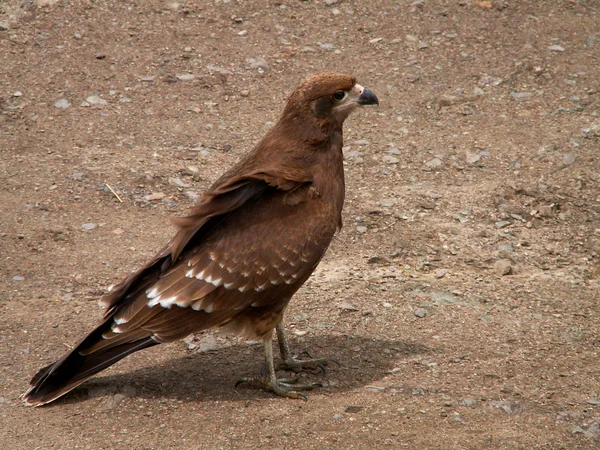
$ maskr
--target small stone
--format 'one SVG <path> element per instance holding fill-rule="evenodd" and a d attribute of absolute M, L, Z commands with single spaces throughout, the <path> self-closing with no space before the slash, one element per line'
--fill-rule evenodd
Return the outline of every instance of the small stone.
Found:
<path fill-rule="evenodd" d="M 418 308 L 413 312 L 414 316 L 420 318 L 424 318 L 426 315 L 427 314 L 425 310 L 421 308 Z"/>
<path fill-rule="evenodd" d="M 437 279 L 440 279 L 444 277 L 450 271 L 447 269 L 439 269 L 434 273 L 434 277 Z"/>
<path fill-rule="evenodd" d="M 91 105 L 105 106 L 108 102 L 97 95 L 94 95 L 87 97 L 85 101 Z"/>
<path fill-rule="evenodd" d="M 457 405 L 462 406 L 472 407 L 476 406 L 477 402 L 474 398 L 470 397 L 467 397 L 463 399 L 458 401 L 457 404 Z"/>
<path fill-rule="evenodd" d="M 191 186 L 187 183 L 186 183 L 178 177 L 170 177 L 168 180 L 169 184 L 173 186 L 182 187 L 188 187 Z"/>
<path fill-rule="evenodd" d="M 240 95 L 243 97 L 248 97 L 250 94 L 248 90 L 242 90 L 241 92 L 240 90 Z"/>
<path fill-rule="evenodd" d="M 357 226 L 356 228 L 357 232 L 361 233 L 362 234 L 366 233 L 368 230 L 369 229 L 365 226 Z"/>
<path fill-rule="evenodd" d="M 440 108 L 450 106 L 460 102 L 461 100 L 459 97 L 450 95 L 441 95 L 436 99 L 436 103 L 438 104 Z"/>
<path fill-rule="evenodd" d="M 181 81 L 191 81 L 195 79 L 197 77 L 193 74 L 180 74 L 182 75 L 177 75 L 176 78 Z"/>
<path fill-rule="evenodd" d="M 426 162 L 425 164 L 427 167 L 431 167 L 434 168 L 442 166 L 443 163 L 441 159 L 436 157 Z"/>
<path fill-rule="evenodd" d="M 348 406 L 345 410 L 346 413 L 357 413 L 363 410 L 365 408 L 362 406 Z"/>
<path fill-rule="evenodd" d="M 319 45 L 321 49 L 329 51 L 333 50 L 336 47 L 333 44 L 329 43 L 324 43 Z"/>
<path fill-rule="evenodd" d="M 342 0 L 325 0 L 326 7 L 327 6 L 331 6 L 340 2 Z"/>
<path fill-rule="evenodd" d="M 389 155 L 385 155 L 382 157 L 382 161 L 387 164 L 396 164 L 400 161 L 399 158 Z"/>
<path fill-rule="evenodd" d="M 95 52 L 94 57 L 97 59 L 101 60 L 106 58 L 106 55 L 103 53 L 96 53 Z"/>
<path fill-rule="evenodd" d="M 505 228 L 513 223 L 509 221 L 497 221 L 495 224 L 496 228 L 501 229 Z"/>
<path fill-rule="evenodd" d="M 103 403 L 101 407 L 102 410 L 110 410 L 116 408 L 121 402 L 127 398 L 127 396 L 121 393 L 116 393 L 116 394 L 112 396 L 107 398 Z"/>
<path fill-rule="evenodd" d="M 24 277 L 20 276 L 13 276 L 12 279 L 14 281 L 24 281 L 25 279 Z"/>
<path fill-rule="evenodd" d="M 134 397 L 135 397 L 137 392 L 135 387 L 130 385 L 124 385 L 120 390 L 121 393 L 127 397 L 133 398 Z"/>
<path fill-rule="evenodd" d="M 147 195 L 143 197 L 145 199 L 143 200 L 150 201 L 161 200 L 165 198 L 166 196 L 166 194 L 161 192 L 156 192 Z"/>
<path fill-rule="evenodd" d="M 19 91 L 15 91 L 13 94 L 13 97 L 19 97 L 23 96 L 23 93 Z"/>
<path fill-rule="evenodd" d="M 510 91 L 510 94 L 514 99 L 519 100 L 523 100 L 531 97 L 533 93 L 529 92 L 518 92 Z"/>
<path fill-rule="evenodd" d="M 0 21 L 0 31 L 7 31 L 9 29 L 9 25 L 7 21 Z"/>
<path fill-rule="evenodd" d="M 156 80 L 156 76 L 143 76 L 139 78 L 140 81 L 145 82 L 154 82 Z"/>
<path fill-rule="evenodd" d="M 473 165 L 477 163 L 481 160 L 481 156 L 479 154 L 470 152 L 466 152 L 465 158 L 468 165 Z"/>
<path fill-rule="evenodd" d="M 81 228 L 85 231 L 91 231 L 97 228 L 99 224 L 95 223 L 85 223 L 81 225 Z"/>
<path fill-rule="evenodd" d="M 359 309 L 357 307 L 350 303 L 346 301 L 342 301 L 336 305 L 337 308 L 346 311 L 358 311 Z"/>
<path fill-rule="evenodd" d="M 77 33 L 74 33 L 73 37 L 77 40 L 81 40 L 82 38 L 81 34 Z"/>
<path fill-rule="evenodd" d="M 238 32 L 237 35 L 242 37 L 247 35 L 248 33 L 248 31 L 246 30 L 242 30 Z"/>
<path fill-rule="evenodd" d="M 548 46 L 548 50 L 555 52 L 564 52 L 565 50 L 565 48 L 557 44 L 552 45 Z"/>
<path fill-rule="evenodd" d="M 493 270 L 495 274 L 501 276 L 508 275 L 512 273 L 512 264 L 510 260 L 502 259 L 500 260 L 499 260 L 494 263 Z"/>
<path fill-rule="evenodd" d="M 369 145 L 370 143 L 370 141 L 365 139 L 361 139 L 353 142 L 353 144 L 355 144 L 361 146 Z"/>
<path fill-rule="evenodd" d="M 514 252 L 515 250 L 514 246 L 512 244 L 508 243 L 506 244 L 500 244 L 498 247 L 498 251 L 501 252 Z"/>
<path fill-rule="evenodd" d="M 419 41 L 418 45 L 418 49 L 421 50 L 423 50 L 429 48 L 429 46 L 426 42 L 422 41 Z"/>
<path fill-rule="evenodd" d="M 419 205 L 422 209 L 431 210 L 435 209 L 436 205 L 434 201 L 427 199 L 422 199 L 419 203 Z"/>
<path fill-rule="evenodd" d="M 563 157 L 563 164 L 566 166 L 573 164 L 576 160 L 576 159 L 573 155 L 569 154 L 565 154 Z"/>
<path fill-rule="evenodd" d="M 443 195 L 438 191 L 432 189 L 425 191 L 425 194 L 428 198 L 433 199 L 439 199 L 443 197 Z"/>
<path fill-rule="evenodd" d="M 60 109 L 65 109 L 70 107 L 71 106 L 70 102 L 66 99 L 65 98 L 61 98 L 54 103 L 54 107 Z"/>
<path fill-rule="evenodd" d="M 379 202 L 382 207 L 392 207 L 395 205 L 396 201 L 392 199 L 384 199 Z"/>
<path fill-rule="evenodd" d="M 375 44 L 383 40 L 382 36 L 377 38 L 372 39 L 369 41 L 371 44 Z"/>
<path fill-rule="evenodd" d="M 257 57 L 259 58 L 251 58 L 247 59 L 247 63 L 248 62 L 251 69 L 260 69 L 267 70 L 269 69 L 269 65 L 267 61 L 263 58 L 261 57 Z"/>
<path fill-rule="evenodd" d="M 334 420 L 338 420 L 343 418 L 343 415 L 339 414 L 334 414 L 336 415 L 332 416 L 333 421 Z"/>
<path fill-rule="evenodd" d="M 385 392 L 385 387 L 376 386 L 372 385 L 368 385 L 363 388 L 365 389 L 372 392 Z"/>

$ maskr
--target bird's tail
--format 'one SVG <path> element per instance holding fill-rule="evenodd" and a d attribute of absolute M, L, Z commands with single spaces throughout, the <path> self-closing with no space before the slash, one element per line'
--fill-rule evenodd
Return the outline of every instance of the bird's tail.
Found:
<path fill-rule="evenodd" d="M 133 334 L 129 336 L 125 333 L 117 339 L 112 339 L 109 345 L 102 335 L 110 329 L 111 318 L 102 323 L 79 343 L 76 347 L 54 363 L 41 369 L 30 381 L 31 387 L 22 397 L 24 402 L 33 406 L 39 406 L 50 402 L 67 393 L 95 374 L 108 367 L 130 354 L 159 343 L 147 335 Z"/>

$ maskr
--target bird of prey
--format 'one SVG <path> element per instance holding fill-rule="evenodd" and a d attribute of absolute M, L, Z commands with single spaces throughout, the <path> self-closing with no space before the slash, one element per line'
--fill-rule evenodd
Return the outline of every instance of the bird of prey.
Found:
<path fill-rule="evenodd" d="M 31 381 L 31 388 L 22 396 L 25 403 L 36 406 L 48 403 L 70 391 L 90 377 L 132 353 L 161 343 L 175 341 L 202 330 L 221 328 L 248 338 L 264 341 L 265 369 L 264 376 L 240 380 L 284 397 L 299 398 L 306 397 L 301 391 L 315 386 L 292 384 L 276 378 L 272 347 L 273 331 L 277 334 L 284 367 L 301 368 L 306 363 L 291 356 L 282 321 L 283 313 L 291 298 L 317 267 L 337 230 L 342 226 L 341 215 L 345 192 L 342 149 L 343 141 L 342 125 L 349 114 L 363 105 L 379 105 L 378 98 L 350 76 L 333 73 L 317 73 L 302 82 L 289 96 L 281 117 L 252 150 L 213 184 L 200 198 L 187 216 L 173 219 L 177 232 L 161 251 L 137 271 L 126 278 L 99 300 L 107 309 L 99 325 L 59 360 L 40 370 Z"/>

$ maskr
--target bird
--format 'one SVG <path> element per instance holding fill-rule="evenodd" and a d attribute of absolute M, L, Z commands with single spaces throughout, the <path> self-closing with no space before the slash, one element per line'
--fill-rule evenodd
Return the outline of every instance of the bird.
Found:
<path fill-rule="evenodd" d="M 309 76 L 291 92 L 279 119 L 251 151 L 212 184 L 185 216 L 170 219 L 177 230 L 171 240 L 140 269 L 129 275 L 100 298 L 100 304 L 106 307 L 105 313 L 95 328 L 57 361 L 39 370 L 30 381 L 30 388 L 21 396 L 26 405 L 39 406 L 51 402 L 64 395 L 94 375 L 132 353 L 163 343 L 175 341 L 207 329 L 219 329 L 264 343 L 265 362 L 262 376 L 244 378 L 237 382 L 290 398 L 307 398 L 303 392 L 319 384 L 301 384 L 277 379 L 273 353 L 274 332 L 277 337 L 282 361 L 280 367 L 298 369 L 321 363 L 327 359 L 300 360 L 292 356 L 284 329 L 283 314 L 291 298 L 308 279 L 323 257 L 335 234 L 342 226 L 342 211 L 345 193 L 343 158 L 343 123 L 350 113 L 366 105 L 380 105 L 377 96 L 351 76 L 332 72 L 321 72 Z"/>

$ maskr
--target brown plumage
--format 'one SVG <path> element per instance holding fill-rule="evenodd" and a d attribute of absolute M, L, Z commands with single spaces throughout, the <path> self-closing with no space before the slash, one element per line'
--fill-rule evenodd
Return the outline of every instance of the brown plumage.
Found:
<path fill-rule="evenodd" d="M 281 118 L 251 152 L 215 182 L 186 217 L 172 219 L 178 231 L 168 244 L 142 268 L 129 276 L 100 300 L 107 309 L 100 324 L 68 353 L 56 362 L 40 370 L 31 381 L 32 386 L 23 396 L 26 403 L 36 405 L 48 403 L 65 394 L 93 375 L 133 352 L 161 343 L 181 339 L 192 333 L 211 328 L 224 328 L 247 337 L 265 340 L 266 372 L 265 379 L 245 379 L 248 384 L 259 386 L 281 395 L 292 397 L 304 396 L 296 390 L 311 387 L 286 385 L 276 380 L 272 356 L 272 332 L 276 327 L 283 359 L 293 366 L 303 365 L 291 357 L 283 334 L 282 315 L 291 297 L 309 277 L 323 256 L 337 228 L 341 227 L 341 214 L 344 197 L 344 182 L 342 146 L 342 123 L 358 105 L 379 104 L 374 94 L 356 83 L 352 77 L 333 73 L 320 73 L 312 76 L 299 85 L 289 97 Z"/>

